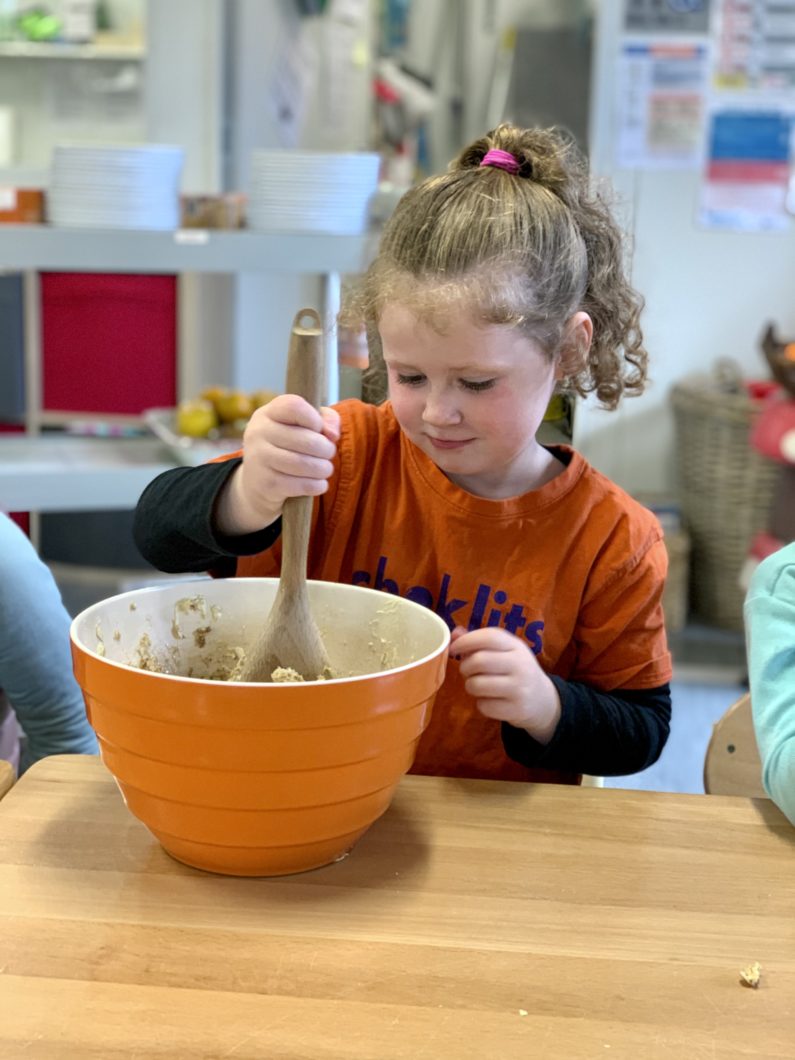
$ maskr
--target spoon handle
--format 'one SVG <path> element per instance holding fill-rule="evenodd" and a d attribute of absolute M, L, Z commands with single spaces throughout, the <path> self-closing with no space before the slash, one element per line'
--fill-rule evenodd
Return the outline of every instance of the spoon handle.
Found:
<path fill-rule="evenodd" d="M 286 383 L 286 392 L 301 396 L 316 408 L 322 404 L 324 377 L 323 334 L 321 319 L 317 311 L 311 308 L 305 308 L 298 311 L 293 321 L 288 352 Z"/>
<path fill-rule="evenodd" d="M 288 353 L 286 384 L 287 392 L 301 396 L 317 409 L 322 403 L 324 380 L 323 334 L 320 316 L 314 309 L 304 308 L 297 313 L 293 322 Z M 293 497 L 285 501 L 282 518 L 282 566 L 281 577 L 286 591 L 296 591 L 305 581 L 313 501 L 312 497 Z"/>

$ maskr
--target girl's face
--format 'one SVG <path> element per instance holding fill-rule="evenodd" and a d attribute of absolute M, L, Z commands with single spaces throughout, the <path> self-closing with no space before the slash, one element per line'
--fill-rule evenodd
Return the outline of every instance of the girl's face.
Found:
<path fill-rule="evenodd" d="M 385 305 L 378 324 L 388 373 L 390 397 L 396 417 L 404 433 L 454 482 L 475 495 L 497 498 L 516 496 L 539 487 L 563 468 L 534 438 L 556 384 L 556 368 L 537 345 L 514 328 L 498 325 L 480 326 L 466 316 L 452 321 L 442 334 L 402 304 L 392 303 Z"/>

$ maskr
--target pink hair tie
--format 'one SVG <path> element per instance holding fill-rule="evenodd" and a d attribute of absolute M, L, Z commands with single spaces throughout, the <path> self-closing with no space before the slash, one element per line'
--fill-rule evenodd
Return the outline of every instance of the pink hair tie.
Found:
<path fill-rule="evenodd" d="M 481 161 L 480 166 L 486 166 L 500 168 L 514 175 L 518 173 L 520 169 L 520 165 L 516 158 L 509 152 L 501 149 L 497 149 L 493 148 L 488 150 Z"/>

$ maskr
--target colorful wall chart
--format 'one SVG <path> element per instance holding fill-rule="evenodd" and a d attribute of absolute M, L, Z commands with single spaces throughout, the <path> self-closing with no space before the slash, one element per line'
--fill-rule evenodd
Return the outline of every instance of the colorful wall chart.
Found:
<path fill-rule="evenodd" d="M 704 116 L 705 91 L 708 72 L 706 44 L 627 41 L 621 51 L 618 83 L 617 162 L 621 168 L 695 168 L 701 158 Z"/>
<path fill-rule="evenodd" d="M 702 185 L 699 218 L 700 223 L 708 227 L 747 231 L 784 230 L 790 227 L 791 220 L 786 210 L 791 158 L 792 116 L 779 110 L 720 110 L 711 114 L 708 138 L 708 152 Z"/>

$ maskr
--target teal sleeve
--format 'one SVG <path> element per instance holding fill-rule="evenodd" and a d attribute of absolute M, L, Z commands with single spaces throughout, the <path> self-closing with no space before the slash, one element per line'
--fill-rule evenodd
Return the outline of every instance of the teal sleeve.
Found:
<path fill-rule="evenodd" d="M 745 604 L 745 620 L 752 710 L 756 734 L 763 765 L 763 781 L 766 791 L 791 821 L 795 824 L 795 542 L 778 551 L 762 562 L 754 573 Z"/>
<path fill-rule="evenodd" d="M 82 694 L 72 672 L 69 635 L 70 617 L 62 602 L 57 585 L 48 567 L 41 561 L 31 543 L 14 522 L 0 512 L 0 684 L 12 706 L 27 738 L 20 763 L 22 771 L 39 758 L 58 753 L 97 753 L 97 743 L 87 720 Z"/>

